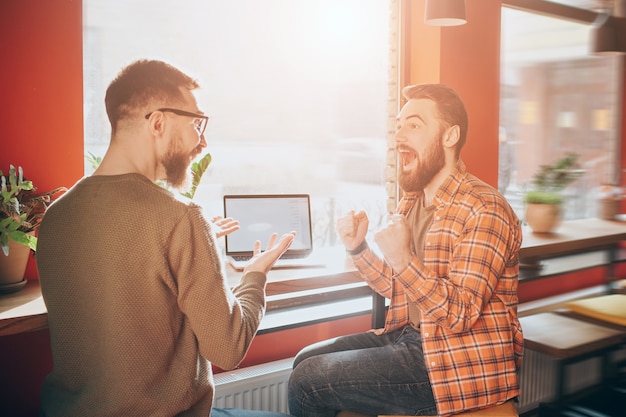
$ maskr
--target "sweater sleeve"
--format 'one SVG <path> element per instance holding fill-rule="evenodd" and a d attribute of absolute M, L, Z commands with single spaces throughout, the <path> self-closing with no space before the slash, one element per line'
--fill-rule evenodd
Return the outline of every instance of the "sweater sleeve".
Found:
<path fill-rule="evenodd" d="M 199 207 L 193 205 L 172 231 L 168 251 L 169 263 L 177 288 L 177 294 L 179 307 L 195 334 L 201 355 L 206 359 L 223 369 L 231 369 L 237 366 L 244 357 L 257 330 L 265 310 L 265 274 L 256 272 L 246 274 L 234 291 L 229 288 L 215 238 L 209 224 L 203 216 Z"/>

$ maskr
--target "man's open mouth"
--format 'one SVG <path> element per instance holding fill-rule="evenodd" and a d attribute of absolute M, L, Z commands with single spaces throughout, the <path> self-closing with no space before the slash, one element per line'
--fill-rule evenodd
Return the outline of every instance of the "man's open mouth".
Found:
<path fill-rule="evenodd" d="M 416 154 L 410 149 L 406 148 L 398 148 L 398 152 L 400 157 L 402 161 L 402 165 L 403 169 L 413 169 L 417 162 Z"/>

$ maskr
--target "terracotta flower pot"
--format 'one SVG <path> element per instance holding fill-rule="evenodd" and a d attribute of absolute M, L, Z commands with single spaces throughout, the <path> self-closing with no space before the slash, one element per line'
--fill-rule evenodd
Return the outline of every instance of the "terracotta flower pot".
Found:
<path fill-rule="evenodd" d="M 24 276 L 30 253 L 30 249 L 28 246 L 17 243 L 9 239 L 9 255 L 7 256 L 0 250 L 0 294 L 5 293 L 9 293 L 17 291 L 24 287 L 26 283 Z"/>
<path fill-rule="evenodd" d="M 558 204 L 550 204 L 528 203 L 526 209 L 526 221 L 534 233 L 549 233 L 558 227 L 561 221 L 561 206 Z"/>

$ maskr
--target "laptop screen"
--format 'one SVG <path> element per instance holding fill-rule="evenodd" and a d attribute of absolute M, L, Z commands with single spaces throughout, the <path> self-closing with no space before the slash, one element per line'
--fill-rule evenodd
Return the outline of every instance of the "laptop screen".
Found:
<path fill-rule="evenodd" d="M 251 255 L 255 241 L 259 240 L 262 245 L 262 250 L 265 250 L 271 233 L 276 232 L 280 236 L 285 233 L 296 231 L 296 236 L 290 248 L 284 256 L 307 256 L 312 250 L 312 230 L 310 210 L 310 197 L 306 194 L 281 194 L 277 195 L 224 195 L 224 217 L 231 217 L 239 222 L 240 229 L 230 234 L 225 236 L 226 254 L 232 256 Z"/>

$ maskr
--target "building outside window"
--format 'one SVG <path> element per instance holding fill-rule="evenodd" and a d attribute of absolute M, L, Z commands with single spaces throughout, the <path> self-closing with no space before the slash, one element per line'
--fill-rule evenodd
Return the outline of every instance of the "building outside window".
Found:
<path fill-rule="evenodd" d="M 580 162 L 585 172 L 576 182 L 566 189 L 565 218 L 569 220 L 597 216 L 599 188 L 604 184 L 620 184 L 619 156 L 621 96 L 621 59 L 614 56 L 597 56 L 590 52 L 591 25 L 510 8 L 502 8 L 499 186 L 520 217 L 524 218 L 523 192 L 527 188 L 540 165 L 552 164 L 569 152 L 578 153 Z M 579 0 L 564 2 L 571 6 L 585 7 L 598 6 L 600 2 Z"/>

